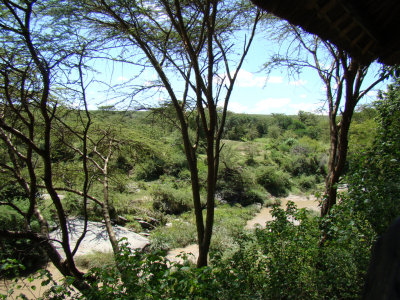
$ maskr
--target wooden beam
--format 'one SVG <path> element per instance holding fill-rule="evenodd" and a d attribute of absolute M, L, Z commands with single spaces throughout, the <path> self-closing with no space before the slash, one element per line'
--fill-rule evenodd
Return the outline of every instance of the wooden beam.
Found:
<path fill-rule="evenodd" d="M 347 0 L 345 1 L 341 0 L 337 0 L 339 6 L 340 6 L 352 17 L 353 21 L 357 23 L 357 24 L 374 42 L 379 43 L 379 38 L 372 28 L 367 28 L 368 20 L 365 20 L 361 15 Z"/>
<path fill-rule="evenodd" d="M 322 14 L 328 14 L 326 13 L 330 11 L 330 10 L 336 6 L 336 0 L 332 0 L 330 1 L 320 8 L 319 11 Z"/>

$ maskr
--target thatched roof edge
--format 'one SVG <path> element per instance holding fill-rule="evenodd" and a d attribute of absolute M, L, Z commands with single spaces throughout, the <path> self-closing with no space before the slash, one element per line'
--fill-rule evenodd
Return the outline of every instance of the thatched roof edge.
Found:
<path fill-rule="evenodd" d="M 400 1 L 396 0 L 363 0 L 298 0 L 294 1 L 290 0 L 250 0 L 255 4 L 265 10 L 277 16 L 287 20 L 293 24 L 301 27 L 306 31 L 317 35 L 323 39 L 328 40 L 350 53 L 354 57 L 365 63 L 368 63 L 377 59 L 381 62 L 389 65 L 400 64 L 400 35 L 395 31 L 400 30 Z"/>

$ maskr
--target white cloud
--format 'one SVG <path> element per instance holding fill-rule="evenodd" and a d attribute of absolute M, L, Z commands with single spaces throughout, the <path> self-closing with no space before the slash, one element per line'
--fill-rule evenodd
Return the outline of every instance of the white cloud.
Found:
<path fill-rule="evenodd" d="M 242 103 L 234 102 L 229 102 L 228 106 L 228 110 L 237 113 L 243 113 L 247 111 L 248 109 L 248 107 L 241 104 Z"/>
<path fill-rule="evenodd" d="M 256 76 L 253 74 L 245 70 L 240 70 L 237 77 L 236 81 L 236 85 L 239 87 L 262 87 L 264 86 L 266 81 L 266 77 L 262 77 Z"/>
<path fill-rule="evenodd" d="M 301 110 L 303 111 L 310 112 L 314 112 L 322 106 L 314 103 L 303 102 L 301 103 L 290 104 L 291 112 L 292 110 L 295 114 L 296 113 Z"/>
<path fill-rule="evenodd" d="M 365 95 L 368 97 L 375 99 L 378 97 L 378 91 L 376 90 L 372 90 L 370 91 Z"/>
<path fill-rule="evenodd" d="M 260 88 L 264 87 L 266 83 L 277 83 L 275 84 L 283 83 L 283 78 L 279 76 L 258 76 L 250 72 L 243 69 L 241 69 L 238 74 L 237 77 L 235 84 L 238 87 L 258 87 Z M 223 78 L 227 75 L 223 74 L 220 74 L 219 77 L 214 77 L 214 82 L 219 83 L 221 82 L 221 78 Z"/>
<path fill-rule="evenodd" d="M 117 81 L 123 82 L 128 80 L 129 79 L 123 76 L 121 76 L 117 78 Z"/>
<path fill-rule="evenodd" d="M 289 98 L 269 98 L 260 101 L 256 103 L 253 109 L 251 109 L 251 113 L 264 114 L 274 113 L 279 112 L 284 112 L 291 101 L 291 99 Z"/>
<path fill-rule="evenodd" d="M 314 103 L 303 102 L 299 103 L 293 103 L 292 99 L 288 98 L 269 98 L 260 101 L 249 107 L 244 106 L 239 103 L 235 103 L 236 108 L 237 107 L 241 109 L 237 111 L 232 109 L 229 109 L 236 112 L 244 112 L 254 114 L 262 114 L 281 113 L 286 114 L 293 115 L 297 114 L 300 110 L 309 112 L 313 112 L 317 111 L 320 107 L 318 104 Z"/>
<path fill-rule="evenodd" d="M 269 78 L 268 76 L 266 82 L 269 83 L 283 83 L 283 78 L 280 76 L 270 76 Z"/>
<path fill-rule="evenodd" d="M 303 94 L 299 95 L 299 97 L 303 99 L 307 98 L 307 94 Z"/>
<path fill-rule="evenodd" d="M 303 86 L 308 82 L 305 80 L 300 79 L 296 81 L 292 81 L 288 83 L 291 85 L 298 86 Z"/>

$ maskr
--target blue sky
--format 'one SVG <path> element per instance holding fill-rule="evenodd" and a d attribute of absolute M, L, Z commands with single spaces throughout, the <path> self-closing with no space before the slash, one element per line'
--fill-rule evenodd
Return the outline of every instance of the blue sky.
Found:
<path fill-rule="evenodd" d="M 284 113 L 285 114 L 297 114 L 299 110 L 311 112 L 320 112 L 324 106 L 325 94 L 325 88 L 315 70 L 309 69 L 305 69 L 298 75 L 294 77 L 288 75 L 287 69 L 283 67 L 268 74 L 264 71 L 260 71 L 262 64 L 266 62 L 271 54 L 278 49 L 276 46 L 270 44 L 263 36 L 259 36 L 256 40 L 250 52 L 242 69 L 229 105 L 229 110 L 240 113 L 259 114 Z M 362 99 L 361 103 L 369 103 L 375 100 L 379 89 L 386 89 L 387 81 L 378 85 Z M 364 88 L 372 83 L 379 70 L 379 65 L 375 64 L 370 67 L 367 78 L 364 81 Z"/>
<path fill-rule="evenodd" d="M 240 72 L 229 103 L 228 110 L 238 113 L 257 114 L 269 114 L 273 113 L 296 114 L 300 110 L 317 113 L 323 108 L 325 93 L 322 83 L 316 72 L 310 69 L 306 69 L 296 77 L 289 77 L 286 68 L 277 69 L 270 73 L 261 70 L 262 66 L 277 49 L 276 45 L 271 43 L 261 34 L 256 37 Z M 137 71 L 132 66 L 102 62 L 97 62 L 96 67 L 100 72 L 96 77 L 110 84 L 121 84 L 127 81 Z M 106 92 L 107 89 L 96 84 L 92 84 L 89 90 L 90 107 L 93 109 L 100 105 L 113 104 L 112 92 Z M 367 103 L 375 100 L 378 89 L 385 89 L 387 82 L 379 85 L 364 98 L 362 103 Z M 156 78 L 154 70 L 148 69 L 141 74 L 139 80 L 143 84 Z M 152 101 L 157 98 L 162 99 L 165 95 L 154 93 L 146 100 L 136 95 L 135 101 Z M 368 84 L 372 82 L 373 78 L 377 73 L 379 66 L 375 65 L 370 68 L 370 76 L 364 81 Z"/>

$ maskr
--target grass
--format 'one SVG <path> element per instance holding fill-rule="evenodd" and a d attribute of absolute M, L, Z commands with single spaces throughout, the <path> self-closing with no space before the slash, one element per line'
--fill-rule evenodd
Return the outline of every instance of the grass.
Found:
<path fill-rule="evenodd" d="M 75 263 L 76 261 L 77 266 L 83 269 L 88 269 L 104 267 L 110 266 L 110 267 L 115 265 L 114 255 L 113 252 L 109 252 L 93 251 L 91 253 L 79 256 L 75 258 Z"/>
<path fill-rule="evenodd" d="M 224 144 L 223 153 L 224 151 L 228 152 L 227 156 L 234 156 L 234 161 L 240 165 L 245 165 L 251 158 L 256 163 L 261 163 L 265 160 L 266 150 L 266 144 L 265 139 L 260 139 L 260 141 L 250 141 L 246 142 L 229 140 L 224 140 L 223 143 Z"/>
<path fill-rule="evenodd" d="M 248 220 L 252 218 L 259 210 L 259 206 L 255 205 L 252 205 L 245 207 L 238 205 L 231 206 L 227 204 L 219 205 L 215 208 L 215 215 L 213 235 L 211 246 L 211 250 L 225 249 L 233 245 L 235 237 L 243 228 Z M 157 249 L 168 250 L 174 248 L 184 247 L 197 242 L 197 237 L 194 214 L 192 211 L 181 215 L 179 218 L 172 221 L 169 226 L 159 227 L 153 231 L 150 237 L 151 241 L 151 249 Z"/>

